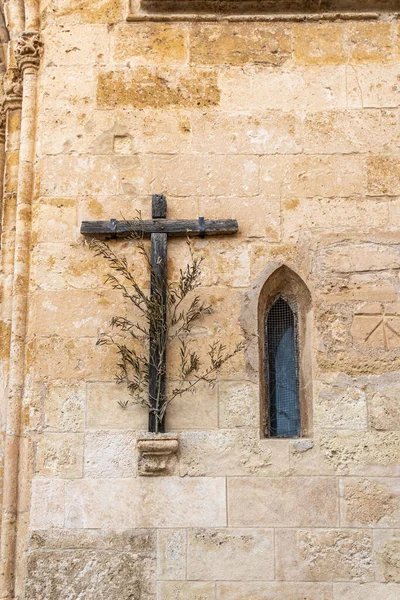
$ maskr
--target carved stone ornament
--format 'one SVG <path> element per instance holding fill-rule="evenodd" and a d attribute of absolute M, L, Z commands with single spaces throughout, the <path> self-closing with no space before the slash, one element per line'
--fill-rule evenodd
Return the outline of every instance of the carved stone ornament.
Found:
<path fill-rule="evenodd" d="M 172 475 L 177 462 L 176 456 L 179 446 L 178 438 L 170 434 L 159 434 L 137 439 L 138 459 L 138 467 L 139 475 L 148 476 Z"/>
<path fill-rule="evenodd" d="M 3 105 L 0 109 L 0 144 L 4 144 L 5 143 L 6 129 L 6 111 Z"/>
<path fill-rule="evenodd" d="M 6 70 L 3 78 L 4 98 L 4 107 L 6 110 L 11 109 L 11 110 L 21 108 L 22 102 L 22 84 L 21 73 L 18 68 L 10 68 Z"/>
<path fill-rule="evenodd" d="M 40 60 L 43 49 L 43 44 L 40 37 L 40 34 L 36 32 L 23 32 L 17 41 L 15 49 L 15 57 L 19 68 L 21 72 L 28 67 L 38 69 L 40 64 Z"/>

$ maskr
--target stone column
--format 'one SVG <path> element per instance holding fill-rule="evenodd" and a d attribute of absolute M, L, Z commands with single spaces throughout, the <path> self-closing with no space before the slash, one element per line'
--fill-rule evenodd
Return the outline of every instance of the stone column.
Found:
<path fill-rule="evenodd" d="M 12 305 L 12 315 L 10 353 L 10 366 L 5 449 L 5 469 L 1 542 L 1 597 L 10 600 L 15 599 L 15 583 L 19 479 L 20 475 L 21 410 L 24 390 L 25 362 L 25 344 L 27 317 L 27 303 L 29 280 L 29 258 L 31 223 L 31 205 L 33 188 L 37 83 L 37 72 L 39 67 L 42 45 L 38 32 L 24 32 L 18 40 L 15 49 L 15 54 L 18 66 L 22 74 L 23 90 L 17 200 Z"/>

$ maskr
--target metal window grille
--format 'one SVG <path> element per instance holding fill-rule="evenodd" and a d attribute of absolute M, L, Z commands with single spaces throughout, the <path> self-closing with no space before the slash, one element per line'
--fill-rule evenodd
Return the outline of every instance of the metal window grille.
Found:
<path fill-rule="evenodd" d="M 286 301 L 280 296 L 272 306 L 267 315 L 266 322 L 266 367 L 268 399 L 268 413 L 267 434 L 271 437 L 296 437 L 300 435 L 301 427 L 298 366 L 297 316 Z"/>

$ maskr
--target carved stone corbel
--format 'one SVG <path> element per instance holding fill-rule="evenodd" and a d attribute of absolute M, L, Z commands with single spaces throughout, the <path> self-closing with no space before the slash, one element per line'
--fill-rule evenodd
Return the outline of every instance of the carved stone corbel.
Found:
<path fill-rule="evenodd" d="M 14 51 L 16 62 L 22 74 L 26 68 L 31 68 L 35 70 L 39 70 L 41 56 L 43 51 L 43 45 L 39 32 L 23 32 L 16 42 L 15 51 Z"/>
<path fill-rule="evenodd" d="M 161 434 L 157 435 L 147 434 L 147 436 L 137 439 L 138 459 L 138 467 L 139 475 L 146 476 L 150 476 L 173 475 L 177 465 L 177 454 L 179 446 L 178 438 L 173 434 Z"/>
<path fill-rule="evenodd" d="M 5 73 L 3 79 L 4 97 L 3 106 L 6 111 L 11 110 L 20 109 L 22 105 L 22 82 L 21 73 L 18 68 L 8 68 Z"/>

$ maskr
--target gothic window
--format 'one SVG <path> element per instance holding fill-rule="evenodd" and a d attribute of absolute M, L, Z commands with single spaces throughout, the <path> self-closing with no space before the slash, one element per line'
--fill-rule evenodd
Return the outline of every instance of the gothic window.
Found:
<path fill-rule="evenodd" d="M 310 435 L 311 431 L 312 411 L 311 336 L 312 314 L 311 297 L 308 289 L 299 276 L 286 266 L 281 266 L 265 282 L 260 294 L 259 303 L 259 318 L 261 405 L 263 436 L 274 438 L 291 438 Z"/>
<path fill-rule="evenodd" d="M 299 392 L 298 340 L 297 325 L 297 313 L 282 296 L 279 296 L 266 315 L 265 324 L 266 351 L 265 366 L 266 386 L 268 390 L 268 432 L 270 437 L 296 437 L 300 435 L 301 429 L 300 399 Z"/>

